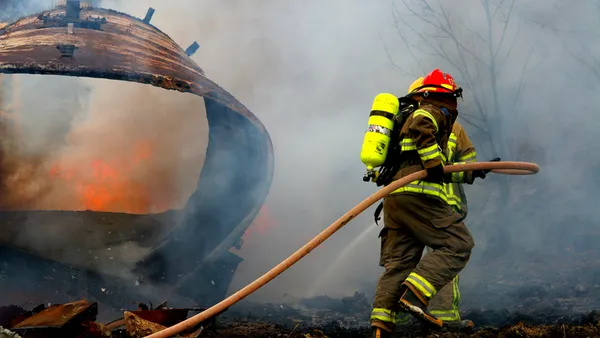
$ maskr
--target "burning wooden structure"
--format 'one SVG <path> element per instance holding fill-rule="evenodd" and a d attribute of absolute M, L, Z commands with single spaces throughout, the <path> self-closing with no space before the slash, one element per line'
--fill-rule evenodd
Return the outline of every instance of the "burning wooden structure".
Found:
<path fill-rule="evenodd" d="M 121 308 L 124 302 L 139 300 L 141 295 L 157 303 L 167 296 L 172 300 L 177 296 L 197 304 L 210 304 L 223 298 L 241 258 L 228 251 L 232 247 L 239 246 L 242 235 L 257 215 L 270 188 L 273 170 L 273 148 L 269 134 L 258 118 L 230 94 L 206 77 L 203 71 L 190 57 L 200 47 L 196 42 L 184 50 L 167 35 L 151 24 L 153 8 L 141 19 L 114 10 L 82 6 L 79 1 L 69 0 L 53 9 L 23 18 L 0 28 L 0 74 L 37 74 L 97 78 L 135 82 L 199 96 L 203 98 L 208 121 L 208 147 L 197 188 L 182 210 L 170 210 L 157 214 L 140 215 L 84 210 L 77 211 L 21 210 L 0 211 L 0 288 L 7 297 L 0 299 L 0 304 L 14 304 L 26 297 L 40 303 L 61 303 L 71 299 L 90 298 Z M 99 251 L 84 246 L 90 231 L 107 237 L 108 242 L 118 243 L 135 242 L 149 249 L 136 263 L 135 276 L 121 277 L 94 268 L 98 264 L 86 264 L 92 259 L 112 259 L 109 254 L 99 258 Z M 25 227 L 44 235 L 44 247 L 28 246 L 14 240 Z M 82 239 L 76 243 L 62 241 L 67 233 Z M 167 231 L 159 230 L 158 223 L 173 222 Z"/>

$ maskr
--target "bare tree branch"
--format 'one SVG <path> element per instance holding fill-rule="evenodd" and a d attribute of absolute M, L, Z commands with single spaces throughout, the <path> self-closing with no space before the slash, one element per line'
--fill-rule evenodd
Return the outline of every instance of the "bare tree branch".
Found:
<path fill-rule="evenodd" d="M 471 50 L 467 48 L 461 43 L 459 41 L 456 37 L 451 27 L 452 27 L 450 23 L 450 18 L 441 6 L 441 12 L 444 19 L 447 25 L 448 25 L 448 29 L 444 28 L 442 24 L 438 21 L 440 27 L 455 44 L 457 47 L 457 49 L 461 49 L 465 52 L 472 56 L 475 60 L 479 61 L 483 65 L 489 67 L 489 65 L 485 63 L 482 59 Z"/>
<path fill-rule="evenodd" d="M 524 82 L 526 75 L 527 71 L 526 71 L 530 60 L 534 50 L 534 47 L 530 49 L 530 50 L 527 57 L 522 69 L 521 74 L 514 98 L 514 99 L 510 108 L 516 118 L 518 114 L 515 110 L 516 105 L 519 101 L 523 88 Z"/>
<path fill-rule="evenodd" d="M 573 57 L 589 71 L 591 71 L 600 82 L 600 59 L 594 56 L 595 54 L 590 48 L 588 44 L 579 37 L 575 35 L 575 39 L 579 44 L 582 49 L 582 53 L 573 53 Z M 590 57 L 591 61 L 584 60 L 584 55 Z"/>
<path fill-rule="evenodd" d="M 459 44 L 451 31 L 446 31 L 446 33 L 455 43 L 455 47 L 457 50 L 462 67 L 459 67 L 453 64 L 453 65 L 459 72 L 462 78 L 466 80 L 468 84 L 471 88 L 476 88 L 471 75 L 469 71 L 470 68 L 464 56 L 463 51 L 471 52 L 469 54 L 473 54 L 472 52 L 468 51 L 460 44 Z M 446 12 L 442 12 L 446 22 L 450 25 L 449 17 L 444 13 Z M 445 59 L 449 60 L 451 59 L 446 52 L 445 55 Z M 479 64 L 487 66 L 482 60 Z"/>
<path fill-rule="evenodd" d="M 600 82 L 600 71 L 598 67 L 598 65 L 593 65 L 591 64 L 581 57 L 574 53 L 573 55 L 574 59 L 584 66 L 587 70 L 592 72 L 598 81 Z"/>
<path fill-rule="evenodd" d="M 519 36 L 519 35 L 521 31 L 521 23 L 519 22 L 518 21 L 515 34 L 515 38 L 510 45 L 510 46 L 507 50 L 504 56 L 506 58 L 508 58 L 513 50 L 517 40 L 516 37 Z"/>
<path fill-rule="evenodd" d="M 400 13 L 394 3 L 393 5 L 393 9 L 392 13 L 394 18 L 394 25 L 398 34 L 402 40 L 410 55 L 416 60 L 418 59 L 413 52 L 413 48 L 418 50 L 423 53 L 427 53 L 426 52 L 410 42 L 406 37 L 401 28 L 399 22 L 409 27 L 411 26 L 403 19 L 401 15 L 397 14 Z M 410 28 L 410 30 L 414 32 L 414 29 Z M 425 39 L 421 36 L 421 40 Z M 432 54 L 434 53 L 429 53 Z"/>
<path fill-rule="evenodd" d="M 503 44 L 504 40 L 506 36 L 508 25 L 509 25 L 512 14 L 513 8 L 514 8 L 515 0 L 512 0 L 508 10 L 507 17 L 505 21 L 504 28 L 503 26 L 501 37 L 495 52 L 494 52 L 492 57 L 495 59 Z M 489 18 L 489 20 L 493 20 L 493 16 Z M 499 6 L 495 9 L 497 10 L 500 6 Z"/>
<path fill-rule="evenodd" d="M 464 25 L 467 31 L 479 38 L 483 43 L 484 43 L 488 42 L 486 40 L 481 33 L 478 32 L 470 28 L 466 25 Z"/>
<path fill-rule="evenodd" d="M 406 25 L 412 33 L 420 37 L 421 41 L 428 45 L 431 49 L 435 51 L 436 55 L 442 55 L 446 61 L 450 63 L 453 67 L 458 68 L 457 66 L 444 50 L 437 47 L 430 42 L 430 39 L 425 38 L 424 34 L 416 30 L 399 16 L 398 17 L 399 21 Z M 422 18 L 416 12 L 411 10 L 414 15 L 420 19 Z M 401 31 L 398 25 L 398 23 L 396 20 L 395 24 L 398 28 L 399 31 Z M 406 5 L 406 1 L 402 1 Z"/>
<path fill-rule="evenodd" d="M 473 95 L 468 111 L 461 111 L 461 119 L 471 127 L 476 129 L 488 138 L 491 151 L 507 156 L 511 147 L 502 136 L 502 124 L 497 121 L 507 107 L 512 114 L 520 99 L 527 76 L 532 67 L 532 61 L 535 47 L 531 48 L 524 63 L 517 66 L 522 68 L 517 81 L 516 92 L 510 91 L 510 103 L 500 107 L 500 99 L 506 100 L 506 90 L 499 86 L 500 77 L 508 73 L 503 70 L 509 65 L 508 59 L 517 44 L 521 28 L 521 21 L 518 17 L 516 0 L 479 0 L 488 26 L 484 29 L 474 29 L 473 21 L 453 16 L 450 9 L 444 6 L 446 2 L 439 0 L 398 0 L 404 6 L 401 11 L 394 2 L 394 26 L 413 60 L 417 60 L 424 55 L 436 56 L 452 67 L 456 77 L 466 91 L 466 95 Z M 403 69 L 405 73 L 408 66 L 402 66 Z M 386 48 L 386 52 L 390 58 L 390 53 Z"/>
<path fill-rule="evenodd" d="M 493 37 L 492 28 L 493 24 L 491 20 L 489 4 L 489 0 L 482 0 L 482 1 L 488 22 L 488 46 L 490 62 L 489 68 L 490 72 L 490 81 L 492 88 L 492 92 L 491 92 L 493 103 L 494 110 L 493 111 L 495 115 L 500 112 L 499 103 L 498 93 L 497 86 L 497 76 L 495 66 L 496 65 L 493 48 Z"/>
<path fill-rule="evenodd" d="M 401 74 L 406 75 L 411 75 L 411 74 L 404 70 L 405 69 L 401 67 L 397 64 L 389 51 L 388 47 L 384 44 L 384 49 L 387 55 L 388 59 L 391 63 L 393 68 L 401 73 Z"/>
<path fill-rule="evenodd" d="M 487 129 L 485 127 L 474 122 L 468 117 L 461 113 L 460 115 L 460 119 L 466 123 L 468 125 L 482 132 L 483 133 L 487 134 L 489 133 Z"/>
<path fill-rule="evenodd" d="M 502 8 L 505 1 L 506 0 L 501 0 L 499 4 L 496 7 L 496 8 L 493 13 L 491 18 L 494 19 L 500 8 Z M 514 1 L 513 2 L 514 4 Z"/>

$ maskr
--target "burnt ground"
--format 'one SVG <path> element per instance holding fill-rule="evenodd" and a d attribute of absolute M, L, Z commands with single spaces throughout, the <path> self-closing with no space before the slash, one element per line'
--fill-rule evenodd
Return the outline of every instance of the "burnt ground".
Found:
<path fill-rule="evenodd" d="M 587 251 L 551 256 L 541 253 L 528 255 L 526 259 L 499 255 L 488 257 L 482 256 L 487 262 L 475 273 L 476 277 L 466 275 L 461 283 L 461 305 L 463 318 L 472 319 L 476 324 L 476 331 L 459 333 L 427 330 L 416 324 L 405 327 L 399 327 L 397 337 L 578 337 L 600 337 L 600 260 L 596 252 Z M 353 296 L 339 299 L 323 296 L 301 299 L 285 296 L 281 303 L 255 303 L 245 300 L 233 306 L 219 317 L 217 323 L 204 329 L 198 337 L 300 337 L 308 338 L 325 337 L 369 337 L 368 317 L 370 313 L 373 285 L 365 285 L 365 292 L 356 292 Z M 0 326 L 24 310 L 17 306 L 0 308 Z M 145 335 L 128 335 L 127 337 L 142 337 Z"/>
<path fill-rule="evenodd" d="M 260 304 L 244 303 L 231 309 L 220 318 L 218 326 L 209 331 L 203 332 L 203 336 L 210 337 L 344 337 L 369 337 L 368 318 L 371 308 L 364 294 L 358 293 L 354 296 L 339 300 L 322 297 L 301 300 L 302 305 Z M 466 332 L 431 331 L 415 324 L 398 328 L 396 337 L 435 337 L 439 338 L 452 337 L 600 337 L 600 312 L 594 311 L 587 314 L 580 314 L 569 316 L 553 314 L 549 310 L 537 312 L 510 312 L 506 310 L 472 310 L 464 313 L 462 317 L 471 319 L 479 324 L 475 331 Z M 332 307 L 327 310 L 315 308 L 323 305 Z"/>
<path fill-rule="evenodd" d="M 596 250 L 572 251 L 551 255 L 544 252 L 532 252 L 522 256 L 509 254 L 481 255 L 478 262 L 474 262 L 478 269 L 461 279 L 461 299 L 462 317 L 473 320 L 476 325 L 476 331 L 459 333 L 427 331 L 416 325 L 399 329 L 397 337 L 600 337 L 600 259 Z M 369 337 L 368 319 L 371 309 L 372 294 L 367 293 L 375 289 L 375 284 L 365 288 L 366 294 L 358 292 L 352 297 L 337 299 L 323 296 L 307 299 L 299 299 L 279 304 L 260 304 L 244 301 L 229 309 L 220 319 L 220 324 L 215 331 L 202 334 L 226 337 Z"/>
<path fill-rule="evenodd" d="M 357 292 L 351 297 L 336 299 L 325 296 L 289 301 L 285 304 L 262 304 L 245 301 L 235 305 L 219 317 L 216 324 L 209 324 L 198 336 L 186 334 L 185 338 L 198 337 L 302 337 L 306 338 L 329 337 L 369 337 L 368 317 L 371 307 L 369 299 L 365 294 Z M 468 332 L 430 331 L 415 323 L 398 328 L 397 337 L 434 337 L 438 338 L 455 337 L 600 337 L 600 311 L 593 311 L 586 314 L 564 314 L 568 312 L 545 308 L 526 311 L 496 310 L 470 310 L 463 313 L 463 317 L 473 319 L 478 325 L 476 330 Z M 26 310 L 16 306 L 0 307 L 0 326 L 9 324 L 16 316 L 23 315 Z M 114 335 L 114 330 L 112 337 L 142 337 L 146 334 Z M 87 335 L 63 335 L 63 337 L 92 337 Z M 29 337 L 29 331 L 21 332 L 23 338 Z M 149 324 L 139 323 L 143 327 Z M 4 337 L 0 329 L 0 337 Z"/>
<path fill-rule="evenodd" d="M 313 338 L 323 337 L 370 337 L 370 329 L 363 325 L 349 325 L 340 320 L 335 320 L 336 314 L 330 313 L 328 315 L 315 313 L 316 318 L 331 321 L 316 328 L 315 317 L 294 314 L 288 309 L 283 309 L 282 313 L 272 314 L 276 317 L 270 317 L 270 322 L 257 318 L 236 319 L 234 313 L 221 317 L 217 325 L 210 325 L 199 333 L 187 334 L 183 337 L 225 337 L 229 338 L 246 337 L 264 338 L 269 337 Z M 592 313 L 587 316 L 583 316 L 570 324 L 537 325 L 527 322 L 529 318 L 519 318 L 515 315 L 514 320 L 522 320 L 513 325 L 509 325 L 497 328 L 487 327 L 468 332 L 431 331 L 415 324 L 398 328 L 395 337 L 432 338 L 491 337 L 600 337 L 600 313 Z M 106 334 L 106 330 L 99 330 L 93 337 L 143 337 L 151 332 L 142 330 L 112 331 L 112 334 Z M 0 327 L 0 337 L 10 338 L 47 337 L 47 335 L 29 335 L 30 331 L 21 332 L 21 337 Z M 92 337 L 87 334 L 75 334 L 66 332 L 60 337 L 67 338 Z M 281 324 L 271 323 L 275 321 L 281 321 L 286 322 Z M 254 316 L 248 313 L 247 317 Z M 277 311 L 275 307 L 271 310 Z M 263 310 L 267 309 L 262 305 Z"/>
<path fill-rule="evenodd" d="M 394 337 L 423 338 L 453 338 L 472 337 L 483 338 L 536 337 L 600 337 L 600 326 L 591 324 L 574 326 L 575 325 L 531 326 L 520 323 L 515 325 L 495 329 L 491 328 L 483 329 L 468 333 L 435 332 L 422 330 L 418 327 L 399 329 Z M 222 329 L 214 331 L 204 331 L 200 337 L 227 337 L 231 338 L 252 337 L 261 338 L 274 337 L 307 338 L 327 337 L 331 338 L 346 337 L 370 337 L 369 329 L 307 329 L 299 325 L 292 328 L 288 328 L 272 324 L 252 322 L 235 322 Z"/>

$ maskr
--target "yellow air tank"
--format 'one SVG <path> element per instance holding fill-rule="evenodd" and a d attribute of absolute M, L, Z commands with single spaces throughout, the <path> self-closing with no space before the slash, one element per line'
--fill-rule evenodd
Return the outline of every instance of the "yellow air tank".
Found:
<path fill-rule="evenodd" d="M 379 93 L 374 100 L 368 122 L 369 125 L 365 134 L 360 156 L 361 160 L 367 167 L 367 173 L 363 179 L 367 181 L 375 175 L 374 168 L 381 166 L 385 162 L 392 132 L 394 128 L 395 119 L 399 111 L 399 101 L 396 96 L 388 93 Z"/>

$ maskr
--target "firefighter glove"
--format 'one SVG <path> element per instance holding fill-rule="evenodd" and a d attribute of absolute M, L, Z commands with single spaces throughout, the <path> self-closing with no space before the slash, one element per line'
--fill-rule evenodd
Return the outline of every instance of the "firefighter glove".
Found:
<path fill-rule="evenodd" d="M 443 164 L 440 163 L 439 165 L 426 169 L 427 173 L 427 175 L 425 179 L 425 181 L 427 181 L 435 183 L 443 183 L 445 178 L 444 175 Z"/>
<path fill-rule="evenodd" d="M 475 170 L 472 172 L 473 178 L 478 178 L 485 179 L 488 171 L 486 170 Z"/>
<path fill-rule="evenodd" d="M 501 158 L 499 157 L 497 157 L 491 160 L 488 161 L 490 162 L 496 162 L 501 161 Z M 492 169 L 489 169 L 485 170 L 486 174 L 490 172 L 491 170 Z"/>
<path fill-rule="evenodd" d="M 485 170 L 474 170 L 473 172 L 473 176 L 474 178 L 478 178 L 485 179 L 487 174 L 488 173 L 492 170 L 491 169 L 487 169 Z M 501 161 L 501 158 L 497 157 L 493 159 L 488 162 L 496 162 Z"/>

